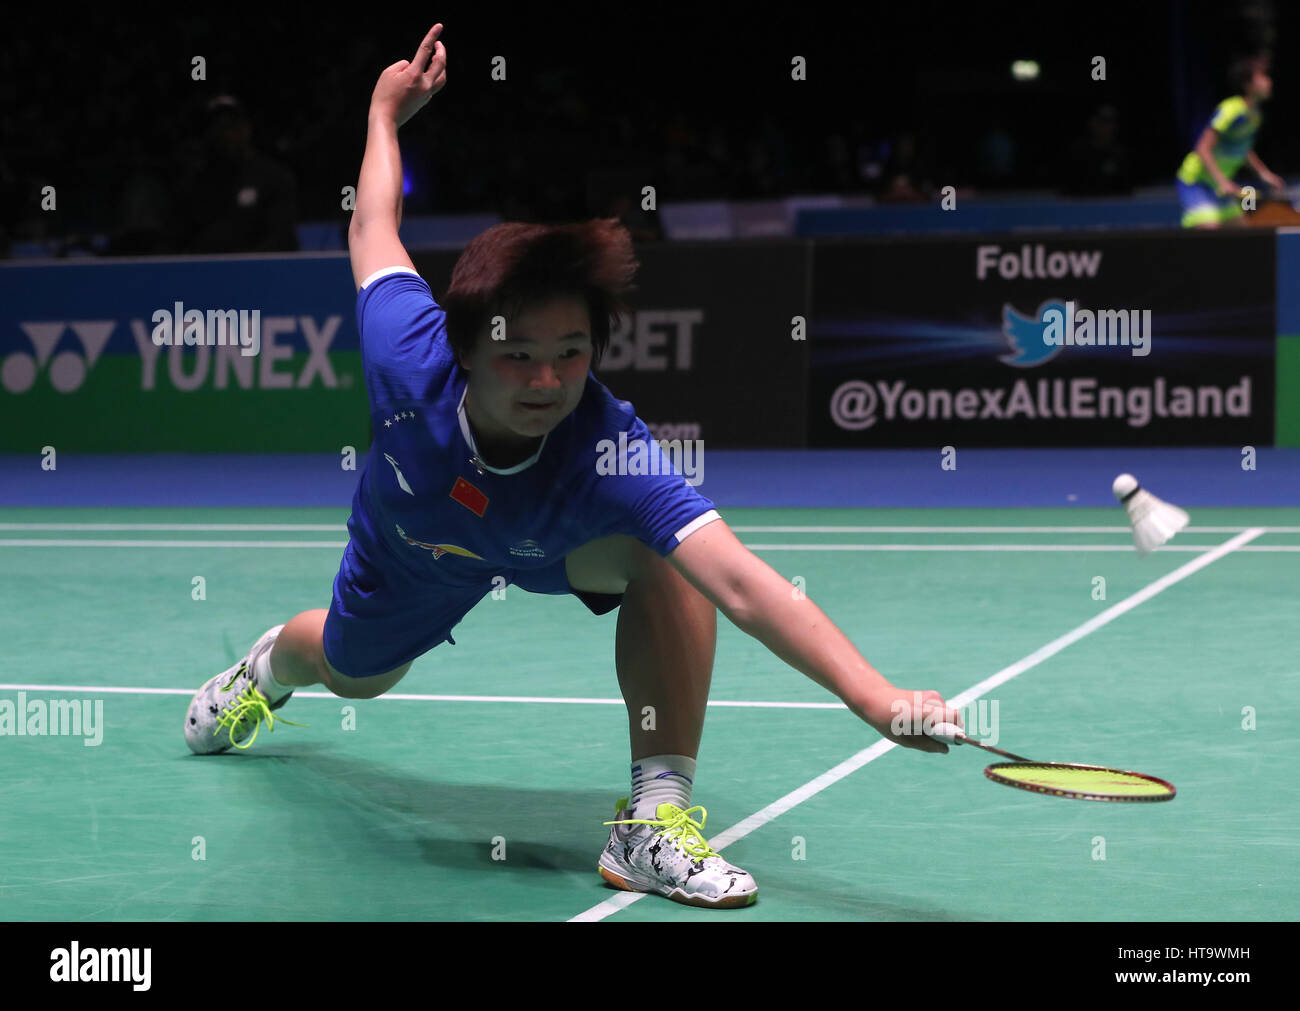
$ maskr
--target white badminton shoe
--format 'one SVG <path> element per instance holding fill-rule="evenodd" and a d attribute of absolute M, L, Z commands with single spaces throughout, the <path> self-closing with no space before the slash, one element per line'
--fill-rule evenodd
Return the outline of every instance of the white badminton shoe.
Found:
<path fill-rule="evenodd" d="M 707 813 L 703 807 L 680 808 L 668 803 L 658 804 L 655 819 L 632 819 L 627 798 L 618 800 L 615 821 L 604 823 L 613 827 L 598 864 L 599 873 L 608 884 L 619 889 L 657 894 L 687 905 L 721 908 L 748 906 L 757 900 L 757 885 L 749 873 L 734 866 L 710 847 L 702 832 Z M 690 816 L 695 812 L 701 813 L 698 823 Z"/>
<path fill-rule="evenodd" d="M 208 680 L 195 695 L 190 704 L 184 727 L 186 742 L 195 754 L 214 754 L 226 751 L 231 747 L 246 749 L 252 745 L 263 722 L 273 731 L 276 718 L 272 713 L 283 706 L 292 697 L 292 691 L 273 703 L 260 691 L 253 674 L 255 660 L 271 648 L 283 625 L 267 630 L 246 656 L 232 667 Z"/>

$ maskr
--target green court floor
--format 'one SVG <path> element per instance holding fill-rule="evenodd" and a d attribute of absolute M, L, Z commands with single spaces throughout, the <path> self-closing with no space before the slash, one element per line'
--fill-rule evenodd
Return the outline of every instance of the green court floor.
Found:
<path fill-rule="evenodd" d="M 420 658 L 392 696 L 364 702 L 300 691 L 280 715 L 309 727 L 278 726 L 244 753 L 197 758 L 186 749 L 181 722 L 194 689 L 243 654 L 262 632 L 305 608 L 326 607 L 345 537 L 346 510 L 0 509 L 0 701 L 102 700 L 102 736 L 0 735 L 0 917 L 6 920 L 1098 920 L 1292 920 L 1300 916 L 1300 743 L 1293 729 L 1300 695 L 1300 509 L 1200 509 L 1168 550 L 1140 559 L 1118 509 L 986 510 L 724 509 L 723 516 L 765 561 L 804 588 L 872 663 L 901 688 L 937 689 L 997 729 L 998 746 L 1032 758 L 1130 767 L 1171 780 L 1179 790 L 1172 803 L 1117 805 L 1059 800 L 997 786 L 981 775 L 994 756 L 958 747 L 942 757 L 880 746 L 849 774 L 818 779 L 882 740 L 822 690 L 720 617 L 717 662 L 694 799 L 708 809 L 707 833 L 729 856 L 759 881 L 759 903 L 741 911 L 704 911 L 606 889 L 594 869 L 617 798 L 628 792 L 628 742 L 613 664 L 615 613 L 595 618 L 576 598 L 533 595 L 511 587 L 503 600 L 486 599 L 456 628 L 456 641 Z M 1010 668 L 1015 675 L 981 693 L 973 686 Z M 194 577 L 204 577 L 206 600 L 193 600 Z M 1135 603 L 1130 597 L 1173 575 Z"/>

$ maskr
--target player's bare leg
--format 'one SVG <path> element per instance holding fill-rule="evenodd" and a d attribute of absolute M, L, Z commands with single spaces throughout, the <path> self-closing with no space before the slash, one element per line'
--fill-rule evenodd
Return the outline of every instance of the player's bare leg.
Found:
<path fill-rule="evenodd" d="M 623 593 L 616 630 L 615 667 L 627 709 L 633 761 L 649 755 L 672 754 L 696 757 L 702 732 L 716 646 L 717 620 L 715 607 L 692 587 L 670 564 L 633 538 L 618 536 L 591 542 L 567 556 L 566 567 L 572 587 L 593 592 Z"/>
<path fill-rule="evenodd" d="M 347 678 L 328 664 L 323 651 L 323 630 L 328 611 L 319 609 L 300 613 L 283 625 L 274 627 L 263 634 L 244 657 L 226 671 L 208 679 L 192 699 L 185 718 L 185 734 L 188 745 L 196 754 L 217 754 L 234 747 L 241 749 L 252 746 L 264 722 L 273 731 L 278 718 L 273 714 L 291 700 L 293 689 L 322 684 L 340 698 L 371 699 L 391 689 L 406 674 L 410 664 L 376 677 Z"/>
<path fill-rule="evenodd" d="M 629 581 L 618 613 L 614 664 L 627 709 L 633 760 L 656 754 L 676 754 L 697 757 L 702 734 L 716 648 L 717 630 L 717 609 L 664 560 L 647 549 L 640 576 Z"/>
<path fill-rule="evenodd" d="M 696 758 L 702 733 L 716 645 L 716 609 L 668 563 L 633 538 L 613 537 L 585 545 L 565 559 L 571 585 L 582 590 L 623 594 L 616 634 L 615 659 L 618 678 L 628 713 L 632 760 L 632 805 L 621 800 L 598 868 L 606 883 L 625 890 L 651 892 L 688 904 L 713 907 L 745 906 L 755 902 L 757 887 L 752 877 L 710 848 L 703 834 L 704 813 L 691 805 Z"/>

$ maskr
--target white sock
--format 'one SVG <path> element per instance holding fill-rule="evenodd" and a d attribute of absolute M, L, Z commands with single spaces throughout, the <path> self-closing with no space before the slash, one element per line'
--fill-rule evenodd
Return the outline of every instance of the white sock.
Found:
<path fill-rule="evenodd" d="M 679 755 L 656 755 L 631 762 L 631 777 L 632 789 L 629 805 L 634 819 L 655 819 L 658 804 L 669 803 L 684 809 L 689 807 L 696 770 L 696 759 Z"/>
<path fill-rule="evenodd" d="M 251 663 L 255 684 L 272 705 L 294 690 L 292 686 L 285 686 L 276 681 L 271 671 L 270 658 L 273 645 L 278 635 L 278 634 L 267 642 L 263 643 L 261 651 L 251 658 Z"/>

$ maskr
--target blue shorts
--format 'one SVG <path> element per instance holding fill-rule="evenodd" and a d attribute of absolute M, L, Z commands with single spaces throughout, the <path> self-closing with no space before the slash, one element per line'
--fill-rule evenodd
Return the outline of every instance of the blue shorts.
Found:
<path fill-rule="evenodd" d="M 1220 197 L 1212 186 L 1202 182 L 1190 183 L 1178 179 L 1177 186 L 1182 212 L 1181 223 L 1183 227 L 1193 227 L 1212 222 L 1222 223 L 1243 216 L 1240 194 L 1236 194 Z"/>
<path fill-rule="evenodd" d="M 361 678 L 385 674 L 418 657 L 445 641 L 455 646 L 451 631 L 476 604 L 495 588 L 491 583 L 462 587 L 394 578 L 360 553 L 354 540 L 349 541 L 333 584 L 333 600 L 324 626 L 323 641 L 325 656 L 334 669 L 348 677 Z M 569 586 L 564 559 L 544 568 L 503 570 L 507 585 L 516 585 L 528 592 L 575 595 L 596 615 L 607 613 L 620 605 L 623 595 L 582 592 Z"/>

